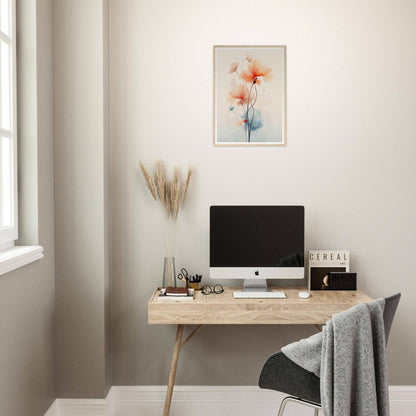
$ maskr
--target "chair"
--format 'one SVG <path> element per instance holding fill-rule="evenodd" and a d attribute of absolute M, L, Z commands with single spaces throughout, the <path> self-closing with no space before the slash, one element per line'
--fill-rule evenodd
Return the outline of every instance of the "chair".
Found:
<path fill-rule="evenodd" d="M 301 367 L 288 358 L 281 352 L 277 352 L 269 357 L 262 368 L 259 380 L 259 387 L 265 389 L 270 389 L 289 394 L 291 396 L 284 398 L 280 406 L 278 416 L 282 416 L 286 405 L 290 401 L 301 403 L 314 409 L 314 415 L 317 416 L 321 407 L 320 390 L 320 378 Z M 389 335 L 392 323 L 401 295 L 399 293 L 385 299 L 385 307 L 383 316 L 385 333 L 386 344 Z"/>

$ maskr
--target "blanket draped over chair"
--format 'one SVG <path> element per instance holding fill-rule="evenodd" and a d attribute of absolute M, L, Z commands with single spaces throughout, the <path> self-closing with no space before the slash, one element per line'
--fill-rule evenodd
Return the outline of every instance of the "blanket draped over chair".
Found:
<path fill-rule="evenodd" d="M 386 354 L 386 343 L 383 316 L 385 299 L 379 299 L 371 302 L 359 304 L 346 311 L 333 315 L 332 320 L 328 321 L 321 332 L 310 337 L 288 345 L 282 348 L 282 352 L 291 360 L 308 371 L 320 377 L 321 401 L 324 416 L 389 416 L 389 405 Z"/>

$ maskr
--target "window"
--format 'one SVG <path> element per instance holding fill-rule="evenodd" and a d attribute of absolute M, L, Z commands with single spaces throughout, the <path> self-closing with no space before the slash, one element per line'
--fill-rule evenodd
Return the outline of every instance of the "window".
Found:
<path fill-rule="evenodd" d="M 37 260 L 43 258 L 43 247 L 38 245 L 22 246 L 13 244 L 18 237 L 17 198 L 17 124 L 16 89 L 16 25 L 15 0 L 0 0 L 0 275 L 4 274 Z"/>
<path fill-rule="evenodd" d="M 16 51 L 15 18 L 15 0 L 0 0 L 0 114 L 0 250 L 6 248 L 13 246 L 14 242 L 17 238 L 17 165 L 16 108 Z"/>

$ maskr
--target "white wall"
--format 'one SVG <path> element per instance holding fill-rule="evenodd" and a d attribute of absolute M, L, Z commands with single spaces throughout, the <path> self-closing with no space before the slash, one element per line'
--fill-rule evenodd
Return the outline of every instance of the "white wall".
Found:
<path fill-rule="evenodd" d="M 196 171 L 185 212 L 180 222 L 176 257 L 178 266 L 185 265 L 195 272 L 208 276 L 208 209 L 211 204 L 303 204 L 306 208 L 306 249 L 347 249 L 351 251 L 352 270 L 358 272 L 359 287 L 374 297 L 389 295 L 399 290 L 404 294 L 392 331 L 389 354 L 391 384 L 416 384 L 414 355 L 416 335 L 408 330 L 415 325 L 416 308 L 413 260 L 416 234 L 416 194 L 414 190 L 416 143 L 415 107 L 416 103 L 416 27 L 414 23 L 416 3 L 408 1 L 327 1 L 211 0 L 148 1 L 119 0 L 110 2 L 110 55 L 112 166 L 112 230 L 113 384 L 166 384 L 174 329 L 147 325 L 147 301 L 154 287 L 161 284 L 163 253 L 158 214 L 139 174 L 138 163 L 141 159 L 150 164 L 159 157 L 170 166 L 177 164 L 184 169 L 190 162 Z M 288 145 L 283 148 L 217 148 L 212 146 L 212 47 L 216 44 L 287 44 L 288 99 Z M 310 327 L 206 327 L 187 348 L 178 371 L 178 384 L 256 385 L 259 370 L 266 356 L 289 342 L 314 332 Z"/>
<path fill-rule="evenodd" d="M 108 182 L 109 178 L 108 93 L 108 0 L 82 1 L 62 0 L 54 3 L 54 98 L 55 120 L 55 201 L 56 297 L 55 346 L 56 362 L 56 391 L 58 397 L 94 398 L 105 397 L 110 387 L 110 303 Z"/>
<path fill-rule="evenodd" d="M 45 258 L 0 276 L 0 414 L 10 416 L 24 416 L 43 415 L 55 398 L 54 373 L 54 335 L 55 273 L 54 253 L 53 122 L 52 44 L 52 0 L 17 0 L 17 73 L 19 171 L 19 240 L 25 244 L 41 244 L 44 249 Z"/>

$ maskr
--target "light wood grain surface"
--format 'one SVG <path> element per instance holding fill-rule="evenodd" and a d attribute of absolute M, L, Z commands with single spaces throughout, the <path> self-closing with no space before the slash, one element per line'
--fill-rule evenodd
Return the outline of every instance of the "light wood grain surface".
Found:
<path fill-rule="evenodd" d="M 354 305 L 372 300 L 369 296 L 361 291 L 311 291 L 310 299 L 299 299 L 298 292 L 306 288 L 286 289 L 273 288 L 273 290 L 286 292 L 287 299 L 233 299 L 233 292 L 242 288 L 226 288 L 223 294 L 204 295 L 197 290 L 194 301 L 166 300 L 162 302 L 157 300 L 160 289 L 156 289 L 151 298 L 148 305 L 148 324 L 155 324 L 291 324 L 325 324 L 334 314 L 348 309 Z"/>

